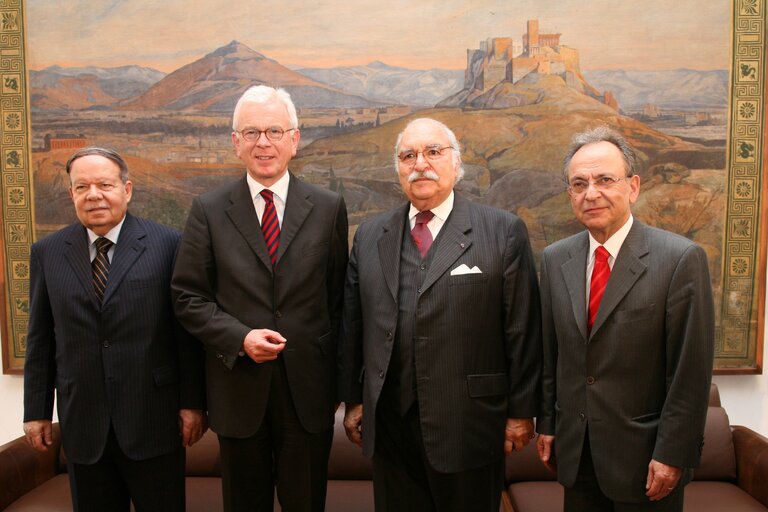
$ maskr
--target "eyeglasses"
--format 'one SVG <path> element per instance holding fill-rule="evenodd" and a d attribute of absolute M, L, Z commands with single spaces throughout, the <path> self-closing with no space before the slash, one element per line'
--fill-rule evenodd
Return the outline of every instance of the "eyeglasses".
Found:
<path fill-rule="evenodd" d="M 579 178 L 575 178 L 568 183 L 568 191 L 570 195 L 577 196 L 583 194 L 588 190 L 590 184 L 596 189 L 600 191 L 604 191 L 611 188 L 620 181 L 628 179 L 631 177 L 619 177 L 607 175 L 603 175 L 592 181 Z"/>
<path fill-rule="evenodd" d="M 404 164 L 409 165 L 414 165 L 418 159 L 418 155 L 422 154 L 425 159 L 432 161 L 436 160 L 443 156 L 444 151 L 447 149 L 455 149 L 451 146 L 440 147 L 436 145 L 434 146 L 427 146 L 424 150 L 420 151 L 408 150 L 401 152 L 397 155 L 398 159 Z"/>
<path fill-rule="evenodd" d="M 264 130 L 260 130 L 255 128 L 246 128 L 242 130 L 235 130 L 235 132 L 241 135 L 245 141 L 253 142 L 258 140 L 262 133 L 266 136 L 267 139 L 273 142 L 280 141 L 285 133 L 296 129 L 292 128 L 285 130 L 277 126 L 273 126 Z"/>

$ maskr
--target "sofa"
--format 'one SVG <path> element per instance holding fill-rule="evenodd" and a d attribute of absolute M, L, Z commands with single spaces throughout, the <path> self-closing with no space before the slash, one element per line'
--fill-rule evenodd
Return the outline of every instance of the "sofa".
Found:
<path fill-rule="evenodd" d="M 713 385 L 707 419 L 702 464 L 697 470 L 693 482 L 686 487 L 686 512 L 768 512 L 768 439 L 744 427 L 730 427 L 717 390 Z M 60 431 L 55 423 L 53 445 L 47 454 L 41 454 L 31 449 L 22 437 L 0 447 L 0 509 L 9 512 L 53 512 L 71 510 L 71 504 L 65 464 L 61 450 Z M 343 407 L 337 413 L 329 470 L 327 512 L 361 512 L 374 511 L 370 461 L 362 456 L 360 449 L 347 440 L 342 427 Z M 562 487 L 538 460 L 533 442 L 521 452 L 513 453 L 506 461 L 506 488 L 502 498 L 502 509 L 506 512 L 553 512 L 562 510 Z M 197 444 L 188 449 L 186 469 L 187 510 L 191 512 L 214 512 L 222 510 L 218 445 L 215 434 L 209 431 Z"/>
<path fill-rule="evenodd" d="M 701 464 L 695 471 L 693 481 L 685 487 L 684 512 L 768 512 L 768 439 L 747 428 L 740 426 L 730 426 L 726 412 L 722 406 L 717 388 L 713 383 L 710 394 Z M 548 471 L 538 459 L 534 443 L 530 443 L 524 450 L 511 454 L 506 461 L 506 491 L 504 497 L 504 507 L 507 512 L 562 512 L 563 491 L 554 474 Z"/>

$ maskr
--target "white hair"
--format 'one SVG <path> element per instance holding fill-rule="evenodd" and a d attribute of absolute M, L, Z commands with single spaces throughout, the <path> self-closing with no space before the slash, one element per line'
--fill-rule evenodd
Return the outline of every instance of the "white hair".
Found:
<path fill-rule="evenodd" d="M 464 176 L 465 171 L 462 164 L 461 155 L 461 149 L 458 140 L 453 131 L 441 122 L 434 119 L 425 117 L 412 120 L 406 126 L 398 135 L 394 149 L 394 163 L 396 173 L 399 173 L 399 150 L 401 141 L 405 132 L 415 123 L 427 121 L 431 122 L 439 126 L 445 133 L 448 139 L 450 147 L 452 148 L 452 154 L 454 162 L 454 166 L 458 166 L 457 184 Z"/>
<path fill-rule="evenodd" d="M 285 90 L 281 88 L 274 88 L 263 85 L 258 85 L 251 87 L 245 91 L 239 99 L 234 109 L 232 123 L 232 129 L 237 130 L 238 115 L 243 104 L 250 103 L 261 104 L 269 102 L 275 99 L 283 103 L 287 110 L 291 125 L 290 128 L 298 129 L 298 118 L 295 106 L 292 101 L 289 93 Z"/>

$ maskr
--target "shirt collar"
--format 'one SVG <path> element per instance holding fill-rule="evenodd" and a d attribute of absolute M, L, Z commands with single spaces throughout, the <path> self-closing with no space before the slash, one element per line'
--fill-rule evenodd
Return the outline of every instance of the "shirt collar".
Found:
<path fill-rule="evenodd" d="M 608 251 L 611 257 L 615 260 L 633 224 L 633 217 L 630 212 L 630 216 L 623 226 L 615 233 L 603 244 L 601 244 L 595 240 L 591 233 L 589 233 L 590 246 L 589 253 L 589 259 L 593 257 L 595 249 L 601 245 Z"/>
<path fill-rule="evenodd" d="M 102 237 L 109 239 L 113 244 L 117 244 L 121 229 L 126 217 L 125 215 L 122 220 L 115 226 Z M 100 236 L 94 233 L 90 228 L 86 228 L 88 236 L 89 242 L 89 246 L 93 244 Z"/>
<path fill-rule="evenodd" d="M 285 204 L 287 197 L 290 179 L 289 171 L 286 171 L 280 179 L 271 186 L 267 187 L 252 178 L 250 174 L 246 172 L 246 178 L 252 200 L 255 200 L 260 194 L 260 192 L 266 188 L 270 190 Z"/>
<path fill-rule="evenodd" d="M 431 210 L 434 215 L 443 222 L 446 221 L 452 210 L 454 203 L 455 196 L 453 191 L 451 191 L 448 197 L 439 205 Z M 413 220 L 420 211 L 410 203 L 409 214 L 409 219 Z"/>

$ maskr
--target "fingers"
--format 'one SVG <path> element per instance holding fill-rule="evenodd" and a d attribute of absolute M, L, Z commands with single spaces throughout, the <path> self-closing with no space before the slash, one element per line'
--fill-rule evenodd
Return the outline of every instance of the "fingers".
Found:
<path fill-rule="evenodd" d="M 258 363 L 275 360 L 284 348 L 287 341 L 280 333 L 267 329 L 254 329 L 247 334 L 243 344 L 243 351 L 253 360 Z"/>
<path fill-rule="evenodd" d="M 345 415 L 343 424 L 345 429 L 345 433 L 350 441 L 358 446 L 362 446 L 362 430 L 363 408 L 362 404 L 345 404 Z"/>
<path fill-rule="evenodd" d="M 193 445 L 200 440 L 207 429 L 205 415 L 202 410 L 190 409 L 180 409 L 179 415 L 180 434 L 182 438 L 182 446 L 188 447 Z"/>
<path fill-rule="evenodd" d="M 36 450 L 42 452 L 47 452 L 49 446 L 53 445 L 52 428 L 52 422 L 49 420 L 36 420 L 24 423 L 23 430 L 28 443 Z"/>
<path fill-rule="evenodd" d="M 505 453 L 508 455 L 515 451 L 521 451 L 530 441 L 535 436 L 533 428 L 533 420 L 528 418 L 522 419 L 508 418 L 506 423 L 505 432 L 505 441 L 504 445 Z"/>
<path fill-rule="evenodd" d="M 539 434 L 536 444 L 538 454 L 541 461 L 551 472 L 556 472 L 556 466 L 554 452 L 554 445 L 555 437 L 550 435 Z"/>
<path fill-rule="evenodd" d="M 673 492 L 677 485 L 682 474 L 682 469 L 661 463 L 655 460 L 651 460 L 649 467 L 646 483 L 646 494 L 651 501 L 657 501 L 663 499 Z"/>

